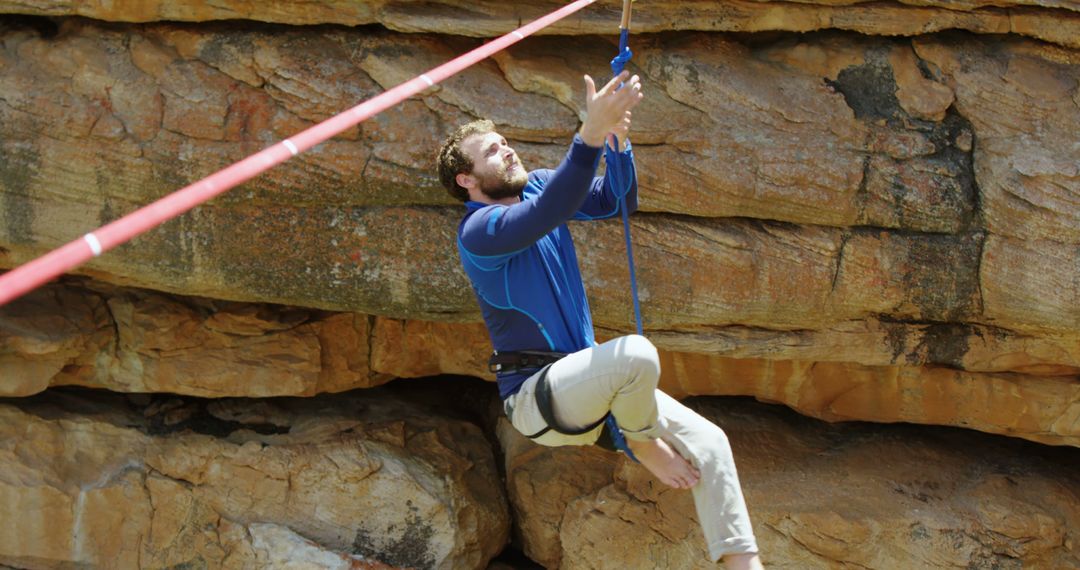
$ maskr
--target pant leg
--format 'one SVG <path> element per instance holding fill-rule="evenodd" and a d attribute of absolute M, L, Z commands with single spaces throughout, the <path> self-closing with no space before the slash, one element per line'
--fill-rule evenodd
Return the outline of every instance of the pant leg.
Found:
<path fill-rule="evenodd" d="M 627 437 L 633 439 L 646 439 L 660 437 L 660 430 L 655 394 L 660 372 L 659 358 L 655 347 L 643 336 L 629 335 L 568 355 L 549 367 L 546 377 L 551 389 L 552 406 L 556 421 L 565 429 L 580 429 L 595 422 L 611 412 Z M 527 379 L 518 393 L 506 400 L 511 422 L 518 431 L 527 435 L 536 433 L 545 426 L 534 400 L 538 374 Z M 577 436 L 567 436 L 551 431 L 533 441 L 543 445 L 589 445 L 596 441 L 603 427 L 599 426 L 589 433 Z"/>
<path fill-rule="evenodd" d="M 691 490 L 710 556 L 715 561 L 728 554 L 757 553 L 758 549 L 737 472 L 731 448 L 726 435 L 719 427 L 671 397 L 657 390 L 656 397 L 664 430 L 663 439 L 668 442 L 701 472 L 701 480 Z"/>
<path fill-rule="evenodd" d="M 644 336 L 630 335 L 612 340 L 595 347 L 570 355 L 553 364 L 548 373 L 548 381 L 551 385 L 554 416 L 561 426 L 569 428 L 581 428 L 603 418 L 610 410 L 627 439 L 647 439 L 659 437 L 658 412 L 655 396 L 660 374 L 659 358 L 656 348 Z"/>

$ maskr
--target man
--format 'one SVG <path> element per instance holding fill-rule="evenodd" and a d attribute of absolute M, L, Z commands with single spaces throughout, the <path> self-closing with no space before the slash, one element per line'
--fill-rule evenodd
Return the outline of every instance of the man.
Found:
<path fill-rule="evenodd" d="M 465 272 L 469 275 L 496 351 L 492 359 L 506 413 L 515 428 L 538 443 L 551 446 L 592 444 L 598 440 L 608 413 L 614 417 L 636 459 L 662 482 L 678 489 L 691 489 L 712 559 L 723 558 L 727 568 L 761 568 L 755 541 L 727 438 L 719 428 L 657 389 L 660 371 L 656 348 L 644 337 L 632 334 L 597 346 L 573 242 L 565 223 L 570 219 L 596 219 L 617 215 L 623 199 L 632 210 L 638 206 L 632 151 L 627 140 L 632 110 L 643 98 L 639 77 L 623 72 L 597 92 L 594 81 L 586 75 L 586 117 L 563 162 L 554 170 L 526 171 L 512 148 L 489 121 L 476 121 L 458 128 L 441 147 L 438 158 L 439 179 L 451 194 L 466 203 L 467 212 L 459 227 L 458 245 Z M 604 179 L 594 177 L 604 143 L 614 150 L 616 145 L 630 169 L 626 188 L 609 188 Z"/>

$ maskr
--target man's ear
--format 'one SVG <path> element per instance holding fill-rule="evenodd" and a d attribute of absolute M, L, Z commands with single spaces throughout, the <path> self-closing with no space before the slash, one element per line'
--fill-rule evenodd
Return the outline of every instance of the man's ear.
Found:
<path fill-rule="evenodd" d="M 476 185 L 476 180 L 474 176 L 470 174 L 460 173 L 455 176 L 455 180 L 458 185 L 468 190 L 473 190 Z"/>

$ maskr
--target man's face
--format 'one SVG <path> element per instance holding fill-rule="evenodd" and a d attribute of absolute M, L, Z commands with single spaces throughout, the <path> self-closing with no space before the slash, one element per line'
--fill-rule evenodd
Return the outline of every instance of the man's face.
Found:
<path fill-rule="evenodd" d="M 476 180 L 479 190 L 490 200 L 499 200 L 520 195 L 528 179 L 527 173 L 513 148 L 509 147 L 505 138 L 495 132 L 470 136 L 462 142 L 462 149 L 473 161 L 473 169 L 471 176 Z"/>

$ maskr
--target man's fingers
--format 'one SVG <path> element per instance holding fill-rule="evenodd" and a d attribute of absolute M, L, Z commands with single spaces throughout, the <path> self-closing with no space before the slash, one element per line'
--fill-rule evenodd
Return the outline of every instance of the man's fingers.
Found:
<path fill-rule="evenodd" d="M 616 92 L 616 96 L 621 98 L 622 104 L 630 108 L 636 105 L 643 97 L 642 88 L 638 76 L 635 75 L 628 81 L 624 83 L 623 87 Z"/>
<path fill-rule="evenodd" d="M 596 90 L 594 80 L 587 73 L 584 77 L 586 88 L 587 101 L 591 101 L 596 95 Z"/>
<path fill-rule="evenodd" d="M 610 80 L 603 88 L 600 93 L 602 95 L 615 91 L 618 87 L 619 84 L 625 82 L 630 74 L 624 70 Z"/>

